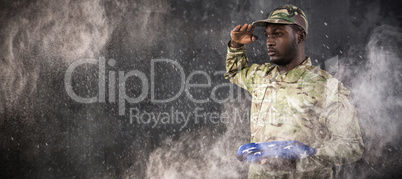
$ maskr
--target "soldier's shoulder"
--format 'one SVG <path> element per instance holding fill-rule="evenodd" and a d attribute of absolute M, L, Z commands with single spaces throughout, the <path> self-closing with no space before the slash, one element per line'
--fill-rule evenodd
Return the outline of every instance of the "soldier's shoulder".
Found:
<path fill-rule="evenodd" d="M 304 81 L 309 82 L 311 82 L 316 84 L 320 84 L 327 87 L 328 88 L 332 88 L 341 90 L 340 92 L 348 96 L 350 93 L 350 91 L 346 88 L 344 87 L 343 83 L 326 71 L 319 68 L 320 67 L 312 66 L 308 66 L 306 72 L 304 76 Z"/>
<path fill-rule="evenodd" d="M 305 79 L 317 80 L 322 81 L 326 81 L 331 79 L 332 80 L 337 80 L 333 76 L 326 71 L 316 66 L 311 65 L 306 67 L 306 71 L 305 76 L 304 74 Z"/>

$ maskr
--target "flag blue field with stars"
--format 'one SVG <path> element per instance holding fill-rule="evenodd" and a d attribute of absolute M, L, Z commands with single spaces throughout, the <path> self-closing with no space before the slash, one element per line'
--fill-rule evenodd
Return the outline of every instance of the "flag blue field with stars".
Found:
<path fill-rule="evenodd" d="M 249 163 L 256 163 L 260 161 L 265 158 L 279 158 L 293 160 L 304 158 L 311 156 L 316 154 L 316 149 L 313 148 L 301 142 L 297 141 L 271 141 L 273 142 L 257 143 L 251 143 L 243 145 L 238 149 L 237 156 L 238 161 L 246 161 Z"/>

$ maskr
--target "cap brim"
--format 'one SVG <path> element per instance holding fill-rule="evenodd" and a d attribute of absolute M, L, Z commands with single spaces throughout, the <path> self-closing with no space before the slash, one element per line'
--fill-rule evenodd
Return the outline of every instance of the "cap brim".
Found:
<path fill-rule="evenodd" d="M 268 24 L 294 24 L 294 23 L 282 20 L 272 19 L 265 19 L 263 20 L 259 20 L 252 23 L 253 26 L 259 26 L 264 27 Z"/>

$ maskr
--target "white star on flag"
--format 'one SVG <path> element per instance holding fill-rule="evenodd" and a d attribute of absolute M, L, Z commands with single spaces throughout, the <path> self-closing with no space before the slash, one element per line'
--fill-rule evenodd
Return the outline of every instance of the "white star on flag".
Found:
<path fill-rule="evenodd" d="M 300 158 L 305 158 L 309 156 L 307 154 L 305 150 L 304 154 L 300 154 Z"/>
<path fill-rule="evenodd" d="M 293 146 L 288 145 L 290 146 L 287 146 L 283 149 L 286 149 L 291 150 L 289 149 Z"/>
<path fill-rule="evenodd" d="M 255 149 L 257 147 L 253 147 L 251 148 L 250 148 L 246 150 L 245 150 L 241 153 L 247 153 L 247 154 L 252 152 L 249 150 Z"/>
<path fill-rule="evenodd" d="M 261 152 L 257 152 L 253 154 L 256 155 L 258 155 L 256 154 L 261 155 Z"/>

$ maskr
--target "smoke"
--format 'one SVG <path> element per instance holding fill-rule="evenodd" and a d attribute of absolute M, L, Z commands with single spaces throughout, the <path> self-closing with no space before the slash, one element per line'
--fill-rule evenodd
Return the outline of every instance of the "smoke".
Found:
<path fill-rule="evenodd" d="M 366 175 L 368 176 L 372 173 L 378 174 L 378 171 L 390 170 L 386 173 L 381 173 L 381 175 L 392 175 L 392 168 L 396 167 L 399 159 L 401 158 L 400 149 L 402 135 L 399 130 L 402 126 L 401 116 L 402 98 L 401 94 L 402 84 L 402 62 L 401 55 L 402 36 L 401 29 L 387 25 L 383 25 L 374 29 L 369 39 L 366 49 L 366 58 L 368 59 L 363 66 L 358 66 L 354 69 L 356 76 L 352 79 L 353 83 L 351 90 L 354 95 L 353 98 L 360 117 L 360 125 L 363 133 L 365 148 L 363 160 L 367 165 L 360 172 L 360 176 Z"/>
<path fill-rule="evenodd" d="M 147 166 L 147 178 L 164 178 L 168 179 L 179 178 L 247 178 L 248 165 L 247 165 L 236 160 L 236 155 L 238 147 L 249 142 L 250 131 L 249 130 L 249 122 L 230 112 L 230 114 L 234 118 L 229 118 L 227 123 L 213 127 L 204 128 L 193 131 L 181 133 L 178 139 L 169 138 L 165 140 L 163 145 L 154 151 L 149 156 L 149 160 Z M 243 102 L 226 103 L 222 113 L 233 111 L 233 109 L 238 109 L 240 114 L 246 113 L 249 108 L 250 102 L 243 98 Z"/>
<path fill-rule="evenodd" d="M 122 127 L 121 120 L 114 116 L 114 110 L 107 111 L 109 106 L 100 104 L 84 105 L 75 102 L 65 93 L 63 77 L 69 65 L 78 59 L 97 59 L 103 56 L 117 56 L 118 65 L 125 60 L 140 70 L 140 63 L 132 63 L 132 57 L 123 52 L 134 52 L 134 56 L 148 59 L 147 54 L 152 54 L 151 46 L 155 45 L 164 29 L 160 27 L 166 14 L 171 10 L 167 1 L 149 1 L 143 0 L 130 2 L 125 0 L 115 1 L 104 0 L 90 1 L 63 0 L 58 1 L 19 1 L 1 2 L 0 11 L 0 60 L 0 83 L 0 137 L 3 142 L 0 148 L 2 177 L 29 177 L 36 176 L 40 178 L 79 177 L 89 178 L 96 177 L 122 176 L 119 172 L 132 166 L 138 177 L 146 170 L 142 167 L 151 149 L 137 150 L 151 143 L 148 136 L 139 132 L 145 128 L 127 126 Z M 83 65 L 74 72 L 73 82 L 74 90 L 77 94 L 92 95 L 98 93 L 98 72 L 96 67 Z M 132 133 L 132 128 L 139 129 Z M 136 62 L 142 59 L 135 59 Z"/>
<path fill-rule="evenodd" d="M 368 60 L 366 66 L 360 69 L 360 74 L 356 77 L 354 85 L 352 89 L 355 96 L 355 102 L 360 112 L 362 128 L 370 131 L 365 133 L 369 139 L 375 139 L 375 146 L 381 148 L 390 142 L 395 142 L 396 137 L 401 137 L 398 128 L 401 122 L 399 117 L 400 111 L 396 110 L 401 108 L 402 102 L 402 97 L 400 96 L 402 84 L 402 74 L 400 73 L 402 69 L 402 65 L 400 49 L 402 43 L 401 39 L 402 35 L 400 29 L 390 26 L 383 25 L 374 30 L 367 45 L 367 56 Z M 365 145 L 370 148 L 374 145 L 369 142 Z"/>
<path fill-rule="evenodd" d="M 6 178 L 13 177 L 26 177 L 53 178 L 67 171 L 72 173 L 64 175 L 84 175 L 78 165 L 92 160 L 82 157 L 94 151 L 89 146 L 96 145 L 93 139 L 87 136 L 98 132 L 96 128 L 90 126 L 90 116 L 80 115 L 74 116 L 74 112 L 86 109 L 71 105 L 63 90 L 63 77 L 68 65 L 74 61 L 83 58 L 97 58 L 102 52 L 112 33 L 121 20 L 121 16 L 127 11 L 127 1 L 63 1 L 18 1 L 2 2 L 0 14 L 0 60 L 0 84 L 0 125 L 1 129 L 0 137 L 2 142 L 0 162 L 4 169 L 1 175 Z M 74 129 L 74 125 L 90 130 L 74 132 L 78 127 Z M 75 167 L 64 167 L 72 164 Z M 74 121 L 73 116 L 80 119 Z M 76 134 L 80 137 L 70 137 Z M 88 176 L 95 175 L 89 172 Z"/>
<path fill-rule="evenodd" d="M 400 29 L 389 25 L 384 25 L 376 27 L 372 30 L 365 46 L 361 45 L 355 45 L 350 48 L 347 56 L 340 59 L 340 64 L 339 71 L 334 75 L 347 84 L 352 93 L 352 101 L 358 112 L 359 118 L 359 122 L 363 138 L 365 150 L 361 160 L 353 164 L 337 167 L 336 176 L 340 178 L 350 178 L 370 176 L 395 177 L 399 175 L 397 167 L 401 165 L 399 160 L 401 157 L 400 150 L 402 134 L 398 131 L 402 126 L 401 116 L 402 112 L 400 111 L 402 98 L 401 95 L 402 80 L 400 72 L 402 69 L 402 64 L 400 48 L 402 44 L 401 38 L 402 34 Z"/>
<path fill-rule="evenodd" d="M 0 110 L 0 114 L 3 114 L 5 110 L 11 111 L 20 109 L 20 106 L 30 104 L 26 98 L 35 94 L 40 76 L 50 71 L 49 69 L 59 69 L 80 58 L 94 58 L 99 56 L 100 52 L 108 40 L 115 26 L 119 21 L 121 15 L 125 11 L 123 2 L 113 1 L 38 1 L 32 2 L 16 1 L 12 3 L 5 4 L 4 10 L 1 17 L 2 21 L 0 35 L 2 42 L 0 46 L 1 58 L 1 67 Z"/>

